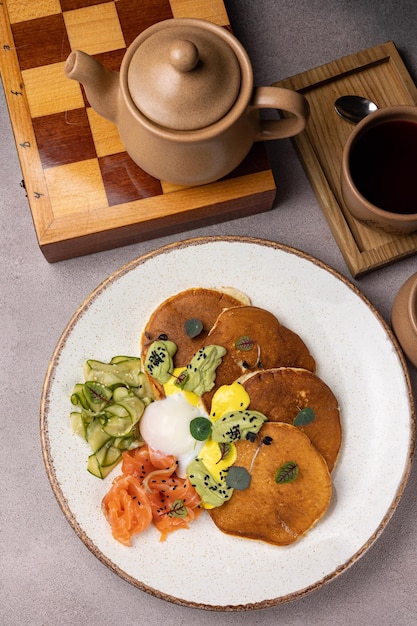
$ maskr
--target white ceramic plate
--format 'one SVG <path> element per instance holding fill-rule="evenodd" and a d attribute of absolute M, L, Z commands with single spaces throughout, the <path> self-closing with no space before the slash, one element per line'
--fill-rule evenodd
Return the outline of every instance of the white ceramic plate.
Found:
<path fill-rule="evenodd" d="M 194 239 L 163 247 L 128 264 L 103 282 L 74 314 L 57 345 L 46 376 L 41 405 L 41 433 L 45 464 L 56 498 L 72 527 L 91 551 L 112 570 L 141 589 L 172 602 L 213 610 L 239 610 L 262 608 L 295 599 L 333 579 L 358 559 L 381 533 L 397 505 L 410 470 L 414 438 L 414 408 L 406 366 L 393 335 L 384 321 L 355 287 L 327 266 L 303 253 L 272 242 L 234 237 Z M 317 374 L 331 386 L 340 402 L 343 428 L 343 442 L 339 461 L 333 473 L 334 495 L 329 511 L 309 533 L 297 543 L 284 548 L 224 535 L 204 513 L 189 530 L 176 532 L 160 543 L 158 532 L 152 528 L 136 539 L 129 549 L 113 540 L 99 505 L 112 480 L 99 481 L 86 471 L 88 445 L 69 431 L 70 395 L 73 385 L 82 380 L 82 366 L 87 357 L 105 361 L 118 354 L 137 355 L 141 330 L 153 309 L 167 297 L 191 286 L 218 287 L 233 286 L 250 295 L 253 304 L 267 309 L 303 337 L 318 362 Z"/>

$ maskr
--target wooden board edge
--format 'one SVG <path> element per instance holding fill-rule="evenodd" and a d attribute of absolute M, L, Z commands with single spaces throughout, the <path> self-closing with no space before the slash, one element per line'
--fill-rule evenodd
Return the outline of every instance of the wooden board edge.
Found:
<path fill-rule="evenodd" d="M 157 196 L 153 196 L 125 204 L 101 208 L 96 211 L 81 212 L 54 218 L 39 237 L 40 246 L 57 243 L 63 240 L 86 236 L 114 231 L 120 228 L 127 227 L 140 228 L 143 232 L 152 231 L 163 219 L 169 224 L 180 223 L 184 224 L 197 217 L 210 216 L 214 208 L 226 207 L 228 202 L 234 202 L 241 198 L 250 197 L 262 192 L 272 191 L 275 196 L 276 189 L 271 169 L 233 179 L 229 179 L 198 187 L 183 189 L 173 192 Z"/>
<path fill-rule="evenodd" d="M 221 201 L 216 205 L 217 213 L 209 212 L 212 207 L 205 205 L 201 211 L 197 211 L 184 222 L 174 220 L 168 225 L 165 219 L 162 224 L 158 221 L 148 225 L 145 231 L 140 224 L 130 224 L 106 231 L 92 233 L 50 243 L 39 242 L 39 246 L 48 263 L 53 263 L 73 258 L 162 237 L 185 232 L 190 230 L 215 224 L 272 210 L 276 192 L 275 188 L 256 192 L 244 197 L 240 195 L 234 199 Z"/>
<path fill-rule="evenodd" d="M 335 79 L 335 77 L 342 77 L 354 73 L 362 71 L 364 68 L 386 62 L 392 57 L 396 63 L 396 66 L 404 82 L 407 86 L 407 91 L 413 91 L 417 101 L 417 89 L 407 72 L 402 71 L 403 63 L 397 48 L 393 41 L 386 42 L 345 56 L 341 58 L 305 71 L 293 76 L 281 80 L 272 84 L 278 86 L 292 88 L 302 93 L 305 90 L 310 90 Z M 311 77 L 315 74 L 315 81 L 312 82 Z"/>
<path fill-rule="evenodd" d="M 17 56 L 13 37 L 9 21 L 6 4 L 0 3 L 0 71 L 8 110 L 23 178 L 23 182 L 31 210 L 33 205 L 37 209 L 31 211 L 36 233 L 38 237 L 46 230 L 53 219 L 52 210 L 33 127 L 27 98 Z"/>

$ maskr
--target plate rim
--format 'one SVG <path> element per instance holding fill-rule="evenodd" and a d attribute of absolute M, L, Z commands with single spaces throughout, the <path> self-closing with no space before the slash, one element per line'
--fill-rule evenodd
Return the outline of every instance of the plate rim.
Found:
<path fill-rule="evenodd" d="M 157 247 L 129 261 L 111 273 L 95 287 L 75 310 L 60 335 L 48 363 L 41 394 L 39 423 L 42 455 L 47 474 L 53 493 L 64 516 L 76 534 L 95 557 L 121 578 L 143 591 L 153 596 L 178 605 L 213 611 L 244 611 L 267 608 L 293 601 L 317 590 L 336 578 L 359 560 L 375 542 L 385 529 L 393 515 L 402 497 L 410 475 L 415 448 L 416 430 L 416 409 L 410 377 L 404 354 L 392 330 L 379 312 L 359 288 L 337 270 L 310 254 L 289 245 L 262 238 L 231 235 L 233 236 L 204 236 L 184 239 Z M 410 413 L 410 438 L 404 470 L 391 504 L 372 535 L 368 539 L 350 558 L 331 572 L 306 587 L 282 596 L 250 603 L 221 605 L 207 604 L 181 598 L 163 592 L 140 581 L 125 571 L 102 552 L 82 529 L 70 508 L 54 471 L 48 432 L 48 415 L 50 391 L 60 353 L 77 321 L 80 317 L 109 285 L 148 260 L 174 250 L 211 243 L 235 242 L 273 248 L 299 257 L 312 263 L 343 283 L 365 304 L 380 324 L 392 344 L 399 359 L 407 390 Z"/>

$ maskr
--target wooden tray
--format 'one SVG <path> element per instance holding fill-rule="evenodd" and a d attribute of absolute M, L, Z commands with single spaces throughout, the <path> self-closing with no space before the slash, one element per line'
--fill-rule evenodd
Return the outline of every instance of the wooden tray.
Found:
<path fill-rule="evenodd" d="M 344 204 L 340 190 L 340 171 L 343 147 L 353 127 L 337 115 L 334 109 L 334 102 L 340 95 L 355 94 L 370 98 L 380 107 L 397 104 L 417 105 L 417 90 L 393 42 L 388 42 L 275 83 L 276 85 L 297 90 L 307 98 L 311 109 L 311 117 L 305 131 L 293 139 L 294 144 L 310 182 L 351 273 L 355 277 L 417 252 L 417 233 L 398 236 L 385 234 L 360 223 L 351 216 Z"/>
<path fill-rule="evenodd" d="M 264 211 L 272 209 L 276 188 L 263 143 L 256 144 L 244 163 L 224 180 L 195 188 L 174 187 L 149 176 L 134 164 L 124 150 L 115 126 L 100 117 L 90 108 L 78 83 L 65 78 L 63 69 L 66 58 L 72 49 L 78 48 L 97 57 L 110 69 L 118 69 L 127 47 L 139 33 L 155 22 L 174 17 L 198 17 L 209 20 L 230 29 L 229 20 L 222 0 L 195 2 L 191 0 L 116 0 L 112 2 L 101 0 L 3 0 L 0 4 L 0 69 L 25 185 L 39 246 L 48 261 L 52 262 Z"/>

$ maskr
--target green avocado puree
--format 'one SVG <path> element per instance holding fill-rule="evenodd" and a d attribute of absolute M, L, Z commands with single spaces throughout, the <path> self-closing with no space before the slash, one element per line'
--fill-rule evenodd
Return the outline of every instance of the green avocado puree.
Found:
<path fill-rule="evenodd" d="M 203 503 L 212 507 L 218 507 L 231 498 L 233 492 L 233 488 L 228 487 L 225 480 L 226 472 L 222 473 L 220 482 L 216 480 L 207 469 L 205 465 L 200 459 L 196 458 L 187 466 L 187 474 L 191 483 L 201 498 Z"/>
<path fill-rule="evenodd" d="M 213 423 L 211 436 L 214 441 L 218 442 L 227 443 L 235 441 L 239 439 L 245 439 L 248 432 L 257 433 L 267 418 L 260 412 L 248 410 L 242 411 L 234 411 L 226 413 L 219 419 Z"/>
<path fill-rule="evenodd" d="M 147 372 L 161 384 L 165 384 L 170 378 L 174 368 L 173 361 L 173 357 L 177 351 L 177 347 L 175 343 L 167 340 L 156 340 L 151 345 L 146 355 L 144 366 Z"/>
<path fill-rule="evenodd" d="M 187 366 L 185 382 L 182 387 L 185 391 L 191 391 L 200 396 L 209 391 L 213 388 L 215 381 L 217 367 L 220 365 L 222 357 L 226 352 L 225 347 L 214 345 L 209 345 L 199 349 Z"/>

